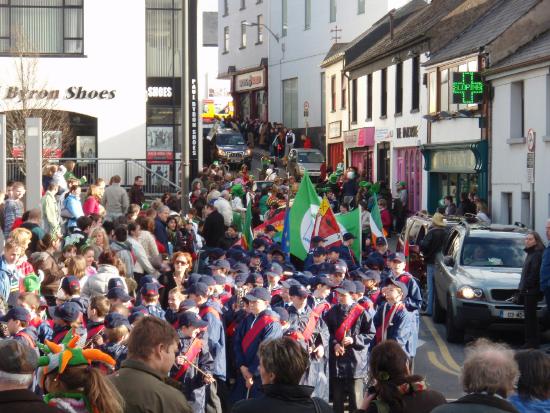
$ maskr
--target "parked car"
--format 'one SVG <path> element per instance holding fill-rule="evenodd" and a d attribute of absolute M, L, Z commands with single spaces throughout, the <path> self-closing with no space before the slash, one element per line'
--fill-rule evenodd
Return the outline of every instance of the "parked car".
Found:
<path fill-rule="evenodd" d="M 436 259 L 435 292 L 433 321 L 446 323 L 446 337 L 448 342 L 463 342 L 467 326 L 484 329 L 498 327 L 504 325 L 522 327 L 524 317 L 523 306 L 515 304 L 513 298 L 518 291 L 518 286 L 525 257 L 524 247 L 525 229 L 517 226 L 483 225 L 462 223 L 452 228 L 442 252 Z M 545 306 L 542 300 L 538 306 L 539 317 L 544 312 Z"/>
<path fill-rule="evenodd" d="M 303 176 L 305 171 L 307 171 L 312 180 L 318 180 L 321 175 L 321 171 L 322 167 L 325 162 L 324 156 L 319 149 L 311 149 L 297 148 L 290 150 L 288 156 L 287 171 L 292 175 L 299 179 Z"/>
<path fill-rule="evenodd" d="M 405 252 L 405 247 L 408 242 L 409 252 L 409 271 L 414 277 L 418 279 L 423 288 L 426 284 L 426 266 L 423 256 L 420 251 L 420 247 L 421 243 L 431 226 L 431 216 L 423 213 L 418 213 L 407 219 L 406 223 L 397 241 L 397 252 Z M 449 232 L 451 228 L 460 223 L 462 217 L 447 217 L 446 221 Z"/>
<path fill-rule="evenodd" d="M 218 129 L 214 135 L 212 140 L 213 144 L 213 159 L 232 165 L 241 165 L 245 162 L 250 169 L 252 157 L 252 150 L 248 146 L 242 134 L 232 129 Z"/>

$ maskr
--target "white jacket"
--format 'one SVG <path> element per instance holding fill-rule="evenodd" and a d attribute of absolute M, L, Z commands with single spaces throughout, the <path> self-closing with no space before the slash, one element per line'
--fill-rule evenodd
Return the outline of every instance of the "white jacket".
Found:
<path fill-rule="evenodd" d="M 61 165 L 60 165 L 58 169 L 54 174 L 52 178 L 52 182 L 58 185 L 62 193 L 68 190 L 68 185 L 66 180 L 64 176 L 66 172 L 67 171 L 65 166 Z M 45 190 L 48 188 L 44 188 Z"/>
<path fill-rule="evenodd" d="M 108 283 L 111 278 L 119 278 L 122 280 L 125 292 L 128 293 L 128 289 L 124 278 L 120 276 L 117 268 L 111 265 L 105 264 L 100 264 L 97 274 L 90 276 L 87 281 L 82 287 L 81 296 L 88 299 L 100 295 L 106 295 L 108 291 Z"/>
<path fill-rule="evenodd" d="M 220 214 L 223 216 L 224 220 L 224 224 L 227 226 L 231 225 L 233 220 L 233 210 L 229 201 L 222 197 L 220 197 L 215 201 L 214 205 Z"/>

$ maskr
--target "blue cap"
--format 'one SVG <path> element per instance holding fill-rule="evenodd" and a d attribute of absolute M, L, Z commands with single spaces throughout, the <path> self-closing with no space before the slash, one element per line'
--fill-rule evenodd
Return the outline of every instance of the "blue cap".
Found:
<path fill-rule="evenodd" d="M 351 240 L 352 239 L 356 239 L 356 237 L 352 234 L 348 232 L 349 233 L 344 234 L 343 239 L 345 241 Z"/>
<path fill-rule="evenodd" d="M 292 285 L 289 289 L 289 296 L 296 296 L 301 298 L 305 298 L 309 296 L 309 291 L 302 285 Z"/>
<path fill-rule="evenodd" d="M 289 289 L 294 285 L 298 286 L 301 285 L 300 282 L 292 278 L 286 280 L 284 280 L 279 283 L 285 288 Z"/>
<path fill-rule="evenodd" d="M 143 317 L 148 316 L 148 314 L 145 308 L 136 307 L 132 313 L 130 315 L 128 319 L 130 323 L 130 324 L 134 324 L 137 320 Z"/>
<path fill-rule="evenodd" d="M 161 288 L 164 286 L 161 286 L 158 280 L 154 277 L 150 275 L 145 275 L 139 279 L 138 283 L 138 287 L 140 290 L 142 286 L 148 283 L 155 283 L 159 284 L 159 288 Z M 108 289 L 112 288 L 115 286 L 111 287 L 110 288 L 108 284 Z M 115 280 L 117 278 L 116 276 Z"/>
<path fill-rule="evenodd" d="M 109 290 L 115 288 L 123 288 L 124 290 L 125 286 L 124 281 L 119 277 L 112 277 L 114 278 L 110 278 L 107 285 L 108 289 Z"/>
<path fill-rule="evenodd" d="M 198 282 L 206 284 L 208 286 L 212 286 L 216 285 L 216 283 L 215 279 L 211 276 L 207 275 L 203 275 Z"/>
<path fill-rule="evenodd" d="M 375 245 L 380 246 L 387 245 L 387 241 L 385 237 L 378 237 L 376 240 L 376 241 Z"/>
<path fill-rule="evenodd" d="M 50 307 L 50 314 L 54 317 L 70 323 L 75 321 L 79 318 L 81 314 L 80 307 L 77 303 L 68 301 L 56 307 Z"/>
<path fill-rule="evenodd" d="M 107 297 L 109 299 L 118 299 L 124 301 L 122 302 L 127 302 L 132 300 L 132 297 L 126 293 L 124 289 L 120 287 L 115 287 L 108 290 Z"/>
<path fill-rule="evenodd" d="M 222 275 L 218 274 L 215 275 L 211 277 L 215 280 L 215 285 L 225 285 L 226 283 L 226 277 Z"/>
<path fill-rule="evenodd" d="M 113 312 L 106 315 L 104 322 L 106 328 L 114 328 L 122 326 L 127 326 L 125 327 L 130 328 L 130 323 L 128 319 L 121 314 L 119 313 Z"/>
<path fill-rule="evenodd" d="M 192 308 L 198 307 L 195 301 L 191 299 L 187 299 L 183 301 L 179 304 L 178 312 L 188 311 Z"/>
<path fill-rule="evenodd" d="M 65 292 L 70 294 L 70 293 L 75 291 L 76 288 L 80 289 L 80 282 L 78 278 L 76 276 L 72 275 L 68 275 L 62 279 L 61 286 L 61 287 Z"/>
<path fill-rule="evenodd" d="M 373 280 L 376 282 L 380 282 L 380 272 L 375 270 L 368 270 L 364 272 L 362 272 L 361 278 L 365 280 Z"/>
<path fill-rule="evenodd" d="M 225 255 L 225 251 L 223 249 L 219 248 L 213 248 L 208 252 L 208 256 L 214 260 L 217 260 L 221 258 L 221 257 Z"/>
<path fill-rule="evenodd" d="M 242 263 L 237 263 L 231 267 L 231 271 L 233 272 L 240 273 L 249 273 L 250 271 L 250 270 L 246 264 Z"/>
<path fill-rule="evenodd" d="M 271 295 L 267 289 L 262 287 L 254 287 L 245 297 L 246 299 L 250 301 L 256 301 L 260 300 L 268 302 L 272 301 L 271 300 Z"/>
<path fill-rule="evenodd" d="M 142 286 L 142 287 L 140 291 L 142 295 L 150 295 L 150 296 L 154 295 L 158 295 L 159 291 L 159 284 L 155 283 L 147 283 Z"/>
<path fill-rule="evenodd" d="M 2 322 L 6 322 L 10 320 L 17 320 L 25 322 L 30 322 L 31 318 L 30 313 L 23 307 L 12 307 L 1 319 Z"/>
<path fill-rule="evenodd" d="M 407 296 L 408 292 L 408 288 L 407 288 L 406 284 L 405 284 L 390 277 L 388 277 L 388 282 L 400 288 L 403 294 L 403 299 Z"/>
<path fill-rule="evenodd" d="M 356 290 L 356 294 L 361 294 L 362 296 L 365 292 L 365 287 L 361 281 L 353 281 L 355 285 Z"/>
<path fill-rule="evenodd" d="M 203 328 L 207 326 L 208 324 L 207 322 L 202 320 L 198 315 L 193 312 L 185 311 L 187 312 L 184 312 L 179 316 L 178 321 L 179 326 L 188 327 Z"/>
<path fill-rule="evenodd" d="M 247 284 L 262 284 L 263 286 L 264 281 L 263 277 L 261 274 L 257 273 L 252 273 L 248 275 L 245 282 Z"/>
<path fill-rule="evenodd" d="M 214 261 L 212 265 L 210 265 L 210 268 L 215 269 L 222 269 L 229 270 L 231 267 L 230 263 L 226 260 L 222 259 L 217 259 L 219 260 Z"/>
<path fill-rule="evenodd" d="M 348 280 L 344 280 L 335 290 L 339 293 L 346 294 L 350 293 L 348 294 L 356 293 L 356 287 L 353 281 Z"/>
<path fill-rule="evenodd" d="M 318 276 L 314 278 L 312 285 L 316 286 L 320 284 L 325 285 L 329 287 L 334 287 L 337 285 L 331 281 L 328 277 L 324 276 Z"/>
<path fill-rule="evenodd" d="M 389 256 L 389 258 L 391 261 L 395 261 L 403 263 L 404 262 L 406 262 L 406 258 L 404 254 L 397 252 L 399 253 L 394 253 Z"/>
<path fill-rule="evenodd" d="M 278 276 L 280 277 L 282 275 L 283 271 L 282 267 L 277 263 L 271 263 L 268 267 L 265 273 L 267 276 Z"/>
<path fill-rule="evenodd" d="M 322 247 L 318 247 L 313 250 L 313 256 L 317 256 L 326 255 L 326 249 Z"/>
<path fill-rule="evenodd" d="M 340 247 L 336 245 L 332 245 L 334 246 L 329 247 L 328 252 L 335 252 L 340 253 Z"/>
<path fill-rule="evenodd" d="M 198 282 L 188 286 L 190 287 L 186 290 L 187 294 L 192 294 L 202 296 L 208 296 L 208 285 L 202 282 Z"/>
<path fill-rule="evenodd" d="M 235 284 L 240 287 L 241 286 L 250 281 L 248 281 L 249 275 L 246 273 L 238 273 L 235 278 Z M 255 284 L 255 281 L 251 280 L 250 283 Z M 262 279 L 262 284 L 263 282 L 263 277 Z"/>
<path fill-rule="evenodd" d="M 288 322 L 289 320 L 289 314 L 287 310 L 283 307 L 278 306 L 278 307 L 273 308 L 273 311 L 279 316 L 280 322 Z"/>

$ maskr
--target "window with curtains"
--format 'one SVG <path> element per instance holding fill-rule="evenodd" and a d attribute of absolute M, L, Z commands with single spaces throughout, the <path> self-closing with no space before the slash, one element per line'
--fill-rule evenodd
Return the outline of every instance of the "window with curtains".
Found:
<path fill-rule="evenodd" d="M 83 54 L 84 49 L 83 24 L 83 0 L 0 0 L 0 53 L 5 54 L 19 53 L 46 54 Z"/>
<path fill-rule="evenodd" d="M 182 50 L 181 46 L 182 30 L 182 0 L 147 0 L 146 3 L 146 67 L 147 77 L 180 77 L 182 72 L 181 70 Z"/>

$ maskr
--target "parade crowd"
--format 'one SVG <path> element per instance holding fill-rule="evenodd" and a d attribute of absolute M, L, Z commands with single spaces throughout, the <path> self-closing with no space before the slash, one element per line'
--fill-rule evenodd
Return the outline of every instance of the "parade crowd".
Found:
<path fill-rule="evenodd" d="M 137 176 L 128 191 L 121 186 L 120 176 L 88 184 L 85 178 L 74 176 L 74 165 L 50 165 L 44 169 L 44 193 L 40 208 L 24 209 L 25 185 L 20 182 L 9 182 L 0 210 L 3 250 L 0 265 L 0 311 L 2 315 L 0 350 L 0 411 L 93 413 L 144 412 L 372 412 L 550 412 L 550 359 L 537 349 L 515 353 L 505 345 L 479 340 L 467 349 L 461 380 L 466 396 L 448 404 L 445 395 L 429 388 L 428 380 L 414 373 L 421 313 L 426 309 L 418 280 L 406 270 L 406 256 L 389 250 L 388 237 L 403 226 L 405 215 L 389 214 L 388 203 L 396 204 L 385 186 L 361 181 L 353 169 L 330 172 L 319 187 L 336 213 L 362 206 L 361 229 L 363 242 L 359 256 L 350 248 L 356 236 L 346 232 L 335 246 L 319 235 L 313 238 L 305 261 L 292 260 L 279 239 L 279 229 L 267 224 L 248 241 L 244 235 L 250 229 L 244 215 L 250 205 L 253 228 L 269 220 L 295 196 L 300 184 L 292 178 L 273 178 L 273 185 L 254 191 L 254 179 L 245 166 L 234 175 L 217 165 L 206 166 L 191 184 L 188 213 L 181 212 L 181 194 L 166 194 L 159 200 L 148 201 L 143 192 L 144 178 Z M 369 211 L 377 201 L 387 235 L 370 242 Z M 398 196 L 405 211 L 407 196 Z"/>

